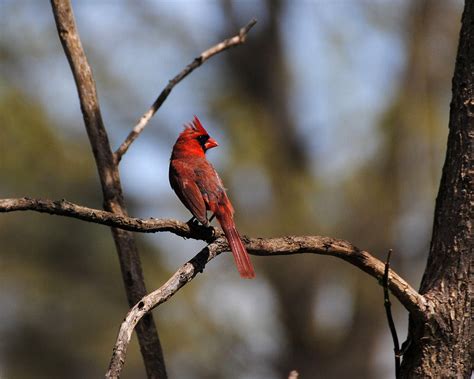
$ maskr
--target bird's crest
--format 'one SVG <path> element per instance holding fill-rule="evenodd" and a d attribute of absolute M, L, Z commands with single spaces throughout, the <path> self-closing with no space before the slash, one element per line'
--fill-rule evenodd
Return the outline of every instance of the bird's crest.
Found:
<path fill-rule="evenodd" d="M 185 130 L 194 131 L 198 132 L 200 134 L 208 134 L 206 130 L 205 130 L 197 116 L 194 115 L 194 117 L 192 123 L 189 123 L 185 124 Z"/>

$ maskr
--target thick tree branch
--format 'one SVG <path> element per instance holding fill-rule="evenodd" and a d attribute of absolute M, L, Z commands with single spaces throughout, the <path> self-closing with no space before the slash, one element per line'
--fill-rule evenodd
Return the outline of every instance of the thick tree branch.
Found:
<path fill-rule="evenodd" d="M 215 55 L 228 49 L 242 44 L 246 41 L 247 34 L 257 21 L 256 19 L 252 19 L 249 23 L 240 29 L 239 34 L 223 41 L 213 46 L 202 53 L 197 57 L 177 75 L 169 81 L 168 85 L 164 88 L 150 108 L 139 120 L 127 137 L 114 154 L 116 163 L 118 164 L 123 156 L 134 141 L 144 129 L 153 116 L 161 106 L 176 85 L 193 71 L 200 66 L 207 60 Z"/>
<path fill-rule="evenodd" d="M 93 152 L 102 188 L 104 204 L 104 209 L 118 215 L 127 216 L 126 206 L 123 196 L 119 173 L 102 118 L 94 79 L 76 27 L 72 8 L 69 0 L 51 0 L 52 8 L 59 38 L 73 74 L 77 89 L 85 126 Z M 123 280 L 129 305 L 132 306 L 147 293 L 142 272 L 140 259 L 133 234 L 122 229 L 111 228 L 120 264 Z M 137 334 L 148 378 L 167 378 L 161 346 L 152 316 L 148 314 L 139 324 L 137 328 Z"/>
<path fill-rule="evenodd" d="M 213 234 L 209 229 L 180 222 L 176 220 L 156 219 L 145 220 L 80 206 L 63 200 L 56 201 L 22 198 L 18 199 L 0 199 L 0 213 L 27 210 L 71 217 L 87 221 L 115 227 L 137 232 L 170 232 L 182 237 L 203 240 L 211 242 L 223 236 L 221 230 L 214 230 Z M 328 237 L 314 236 L 289 236 L 278 238 L 243 238 L 250 254 L 264 256 L 301 254 L 306 253 L 335 256 L 352 264 L 381 282 L 384 276 L 385 264 L 368 253 L 357 248 L 350 243 L 346 241 Z M 390 270 L 389 283 L 389 289 L 413 316 L 417 318 L 425 318 L 429 309 L 429 303 L 402 278 L 392 270 Z"/>
<path fill-rule="evenodd" d="M 346 260 L 375 278 L 381 283 L 385 276 L 387 282 L 387 286 L 414 317 L 427 317 L 427 307 L 426 300 L 398 275 L 393 270 L 389 270 L 385 264 L 372 256 L 367 252 L 359 250 L 348 242 L 327 237 L 313 236 L 288 236 L 288 237 L 264 239 L 260 238 L 244 238 L 247 249 L 250 254 L 263 256 L 286 255 L 309 253 L 334 256 Z M 129 311 L 120 328 L 109 367 L 106 377 L 111 378 L 119 377 L 125 361 L 127 348 L 134 328 L 138 321 L 151 310 L 170 299 L 182 287 L 191 281 L 198 273 L 203 271 L 208 262 L 221 253 L 229 250 L 227 242 L 221 233 L 218 238 L 201 251 L 191 260 L 182 266 L 163 286 L 144 297 Z"/>

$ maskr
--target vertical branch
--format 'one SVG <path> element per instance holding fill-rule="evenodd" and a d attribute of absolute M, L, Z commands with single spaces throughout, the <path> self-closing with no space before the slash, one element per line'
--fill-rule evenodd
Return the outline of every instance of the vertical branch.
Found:
<path fill-rule="evenodd" d="M 104 204 L 104 209 L 119 215 L 127 215 L 118 168 L 109 144 L 108 136 L 103 123 L 98 100 L 94 78 L 83 49 L 76 27 L 72 8 L 69 0 L 51 0 L 52 7 L 59 37 L 68 60 L 75 80 L 85 125 L 95 160 L 102 188 Z M 147 292 L 145 287 L 141 264 L 133 234 L 123 230 L 112 228 L 112 233 L 119 258 L 123 280 L 129 305 L 132 306 L 144 296 Z M 166 378 L 166 372 L 160 343 L 153 319 L 151 315 L 147 315 L 137 326 L 137 334 L 148 377 L 153 378 Z"/>
<path fill-rule="evenodd" d="M 391 309 L 391 304 L 389 296 L 389 279 L 390 261 L 392 250 L 391 248 L 388 253 L 384 271 L 383 282 L 384 303 L 387 319 L 392 337 L 394 345 L 395 362 L 395 366 L 396 378 L 400 378 L 400 353 L 399 342 L 397 334 L 395 325 L 393 319 Z"/>

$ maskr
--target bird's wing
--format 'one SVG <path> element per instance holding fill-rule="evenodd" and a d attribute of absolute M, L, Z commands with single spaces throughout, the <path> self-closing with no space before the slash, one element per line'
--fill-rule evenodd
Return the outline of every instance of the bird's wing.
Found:
<path fill-rule="evenodd" d="M 233 214 L 233 209 L 227 196 L 222 182 L 214 168 L 210 163 L 206 161 L 194 167 L 195 182 L 201 193 L 208 210 L 215 214 L 220 206 L 226 205 L 231 215 Z"/>
<path fill-rule="evenodd" d="M 172 171 L 170 171 L 170 183 L 178 196 L 183 203 L 197 219 L 197 220 L 203 224 L 207 224 L 208 223 L 206 211 L 206 206 L 201 192 L 191 175 L 182 172 L 178 175 Z"/>

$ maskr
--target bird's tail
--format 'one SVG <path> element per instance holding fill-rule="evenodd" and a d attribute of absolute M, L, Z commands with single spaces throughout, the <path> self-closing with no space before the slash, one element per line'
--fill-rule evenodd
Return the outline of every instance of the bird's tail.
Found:
<path fill-rule="evenodd" d="M 251 279 L 255 278 L 255 272 L 249 256 L 245 247 L 243 244 L 232 217 L 230 213 L 224 208 L 223 211 L 216 215 L 217 218 L 223 230 L 228 242 L 234 258 L 239 273 L 242 278 Z"/>

